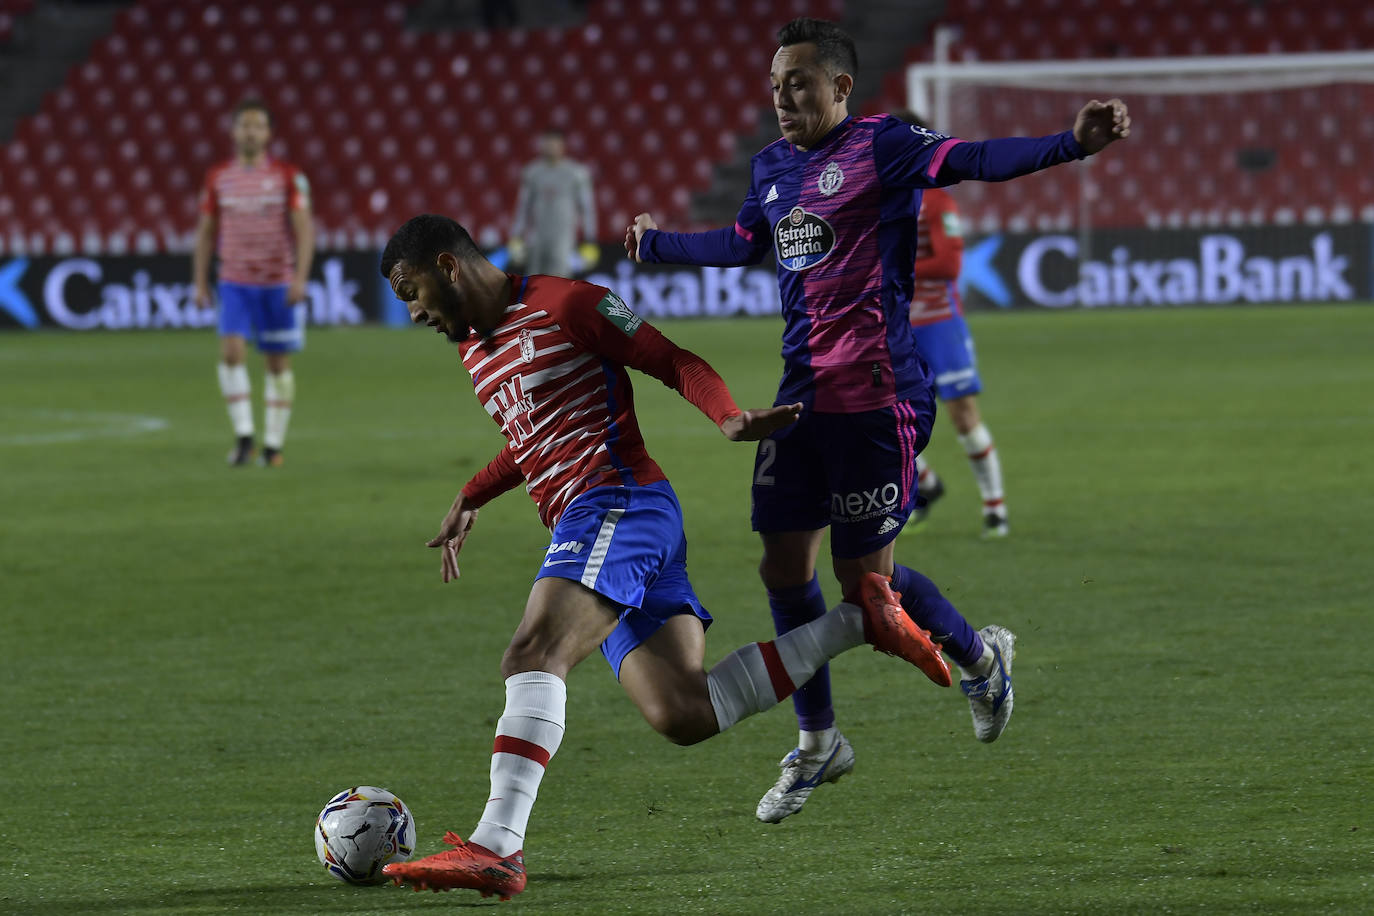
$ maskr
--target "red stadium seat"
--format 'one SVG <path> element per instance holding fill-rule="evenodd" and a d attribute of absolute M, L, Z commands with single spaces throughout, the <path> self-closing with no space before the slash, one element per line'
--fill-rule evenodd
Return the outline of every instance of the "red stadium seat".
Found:
<path fill-rule="evenodd" d="M 299 163 L 314 180 L 319 221 L 327 238 L 372 239 L 418 205 L 448 207 L 489 233 L 508 227 L 522 164 L 533 155 L 533 134 L 549 125 L 564 129 L 572 154 L 587 161 L 596 177 L 602 235 L 616 239 L 629 213 L 651 202 L 667 224 L 687 225 L 687 194 L 710 183 L 713 164 L 736 154 L 737 132 L 751 133 L 769 102 L 758 59 L 770 51 L 777 22 L 790 15 L 841 16 L 842 0 L 597 0 L 583 24 L 568 28 L 425 34 L 405 29 L 405 2 L 359 4 L 344 0 L 253 0 L 189 5 L 168 0 L 140 0 L 115 16 L 113 29 L 1 149 L 6 223 L 29 235 L 64 218 L 135 245 L 140 232 L 164 242 L 191 230 L 196 190 L 208 165 L 228 155 L 226 111 L 246 93 L 261 93 L 278 114 L 275 151 Z M 1374 5 L 1335 1 L 1322 7 L 1143 0 L 950 0 L 944 18 L 964 26 L 955 56 L 983 59 L 1291 50 L 1374 46 Z M 1233 131 L 1247 144 L 1276 144 L 1284 171 L 1300 170 L 1314 155 L 1303 143 L 1314 136 L 1344 162 L 1374 143 L 1368 90 L 1303 95 L 1307 118 L 1292 118 L 1288 102 L 1246 98 L 1247 110 L 1214 98 L 1196 109 L 1184 98 L 1141 114 L 1152 143 L 1132 145 L 1093 175 L 1119 188 L 1118 219 L 1168 221 L 1170 207 L 1144 202 L 1181 172 L 1215 170 L 1224 178 L 1212 189 L 1178 186 L 1178 193 L 1202 195 L 1189 209 L 1248 219 L 1254 209 L 1284 203 L 1272 170 L 1255 175 L 1235 173 Z M 1076 172 L 1018 182 L 1025 200 L 1002 206 L 995 191 L 963 187 L 960 199 L 1003 207 L 981 218 L 1061 225 L 1078 197 Z M 1031 133 L 1066 116 L 1048 97 L 993 99 L 982 114 L 995 133 Z M 1358 177 L 1309 181 L 1321 212 L 1357 214 L 1374 199 L 1366 169 Z M 883 78 L 876 111 L 902 104 L 906 94 L 899 69 Z M 693 68 L 710 71 L 711 81 L 675 77 Z M 9 12 L 30 0 L 0 0 L 0 12 Z M 909 59 L 929 59 L 928 45 L 911 48 Z"/>

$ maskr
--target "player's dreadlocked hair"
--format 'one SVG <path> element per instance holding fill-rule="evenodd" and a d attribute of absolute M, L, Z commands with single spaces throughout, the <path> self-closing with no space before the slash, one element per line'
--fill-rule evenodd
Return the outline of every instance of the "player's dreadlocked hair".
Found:
<path fill-rule="evenodd" d="M 782 27 L 777 34 L 778 43 L 784 47 L 807 42 L 816 44 L 818 61 L 832 77 L 842 73 L 857 76 L 859 63 L 854 39 L 834 22 L 806 17 L 801 17 L 793 20 Z"/>
<path fill-rule="evenodd" d="M 450 252 L 463 259 L 476 255 L 480 255 L 480 251 L 465 228 L 451 218 L 434 214 L 426 214 L 412 217 L 398 229 L 387 244 L 381 257 L 380 270 L 382 277 L 389 278 L 396 264 L 403 261 L 417 267 L 425 267 L 433 264 L 438 255 L 443 252 Z"/>

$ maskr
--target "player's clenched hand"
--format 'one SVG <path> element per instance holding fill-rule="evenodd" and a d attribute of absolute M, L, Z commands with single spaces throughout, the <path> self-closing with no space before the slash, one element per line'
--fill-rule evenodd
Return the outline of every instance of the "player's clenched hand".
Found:
<path fill-rule="evenodd" d="M 426 543 L 428 547 L 441 549 L 441 561 L 442 581 L 446 583 L 459 577 L 460 573 L 457 561 L 457 554 L 476 520 L 479 510 L 467 505 L 465 496 L 460 491 L 443 521 L 438 535 Z"/>
<path fill-rule="evenodd" d="M 649 213 L 641 213 L 635 217 L 634 223 L 626 229 L 625 246 L 628 257 L 636 262 L 642 262 L 639 253 L 639 243 L 645 231 L 658 228 L 657 224 Z"/>
<path fill-rule="evenodd" d="M 1097 153 L 1112 142 L 1129 136 L 1131 123 L 1125 103 L 1117 97 L 1104 102 L 1091 100 L 1079 111 L 1073 129 L 1074 137 L 1089 154 Z"/>
<path fill-rule="evenodd" d="M 208 285 L 197 283 L 194 288 L 193 299 L 195 305 L 202 309 L 211 307 L 213 302 Z"/>
<path fill-rule="evenodd" d="M 756 410 L 747 410 L 727 418 L 718 425 L 722 432 L 731 441 L 755 441 L 765 438 L 777 430 L 793 423 L 799 418 L 803 405 L 798 403 Z"/>
<path fill-rule="evenodd" d="M 293 280 L 289 286 L 287 292 L 287 305 L 295 305 L 304 302 L 306 298 L 306 284 L 302 281 Z"/>

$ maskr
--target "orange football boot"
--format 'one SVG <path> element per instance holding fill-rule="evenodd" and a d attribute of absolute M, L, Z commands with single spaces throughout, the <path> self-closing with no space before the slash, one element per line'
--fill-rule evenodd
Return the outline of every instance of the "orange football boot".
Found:
<path fill-rule="evenodd" d="M 900 605 L 900 594 L 892 591 L 888 578 L 872 571 L 864 574 L 859 584 L 857 596 L 850 596 L 845 599 L 860 606 L 864 615 L 864 637 L 876 650 L 901 658 L 918 667 L 928 678 L 939 686 L 948 687 L 952 685 L 951 671 L 941 653 L 942 645 L 932 642 L 929 632 L 920 628 Z"/>
<path fill-rule="evenodd" d="M 408 883 L 417 891 L 428 889 L 439 891 L 460 888 L 478 890 L 483 898 L 496 894 L 504 901 L 523 891 L 527 881 L 522 850 L 503 857 L 479 845 L 464 842 L 461 837 L 450 831 L 445 834 L 443 841 L 454 848 L 413 861 L 388 863 L 382 872 L 397 884 Z"/>

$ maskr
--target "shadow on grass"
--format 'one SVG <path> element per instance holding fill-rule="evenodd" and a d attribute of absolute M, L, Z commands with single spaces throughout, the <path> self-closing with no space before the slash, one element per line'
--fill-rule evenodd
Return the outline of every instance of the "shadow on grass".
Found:
<path fill-rule="evenodd" d="M 499 902 L 496 897 L 482 898 L 474 892 L 461 890 L 444 893 L 415 892 L 409 887 L 382 886 L 357 888 L 324 884 L 264 884 L 253 886 L 222 888 L 191 888 L 139 897 L 132 895 L 90 897 L 31 904 L 21 912 L 36 914 L 123 913 L 220 913 L 228 911 L 251 913 L 365 913 L 409 909 L 425 901 L 451 908 L 470 908 L 492 906 Z M 586 880 L 585 875 L 564 873 L 539 873 L 530 878 L 534 884 L 574 883 Z"/>

